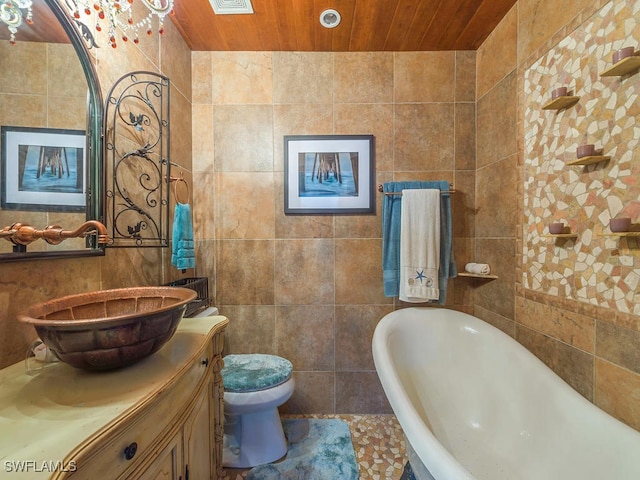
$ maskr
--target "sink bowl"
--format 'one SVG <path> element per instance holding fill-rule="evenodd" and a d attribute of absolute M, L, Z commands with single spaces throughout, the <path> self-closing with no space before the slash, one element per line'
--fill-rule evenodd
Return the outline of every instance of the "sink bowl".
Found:
<path fill-rule="evenodd" d="M 194 300 L 198 294 L 193 290 L 184 288 L 152 286 L 106 290 L 67 296 L 36 304 L 17 316 L 18 320 L 34 327 L 42 341 L 64 362 L 74 367 L 90 370 L 109 370 L 130 365 L 157 351 L 173 336 L 189 302 Z"/>

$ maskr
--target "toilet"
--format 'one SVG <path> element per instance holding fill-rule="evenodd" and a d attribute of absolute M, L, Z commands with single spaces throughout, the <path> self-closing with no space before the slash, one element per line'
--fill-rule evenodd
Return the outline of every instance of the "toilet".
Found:
<path fill-rule="evenodd" d="M 247 468 L 276 461 L 286 455 L 288 447 L 277 408 L 286 402 L 291 396 L 294 390 L 293 367 L 290 361 L 278 356 L 265 354 L 231 354 L 224 357 L 224 366 L 222 373 L 224 388 L 224 414 L 225 418 L 223 458 L 222 466 L 232 468 Z"/>

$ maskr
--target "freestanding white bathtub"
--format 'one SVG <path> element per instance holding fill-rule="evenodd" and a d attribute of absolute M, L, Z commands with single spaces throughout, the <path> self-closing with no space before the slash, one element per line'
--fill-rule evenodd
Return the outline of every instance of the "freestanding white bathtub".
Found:
<path fill-rule="evenodd" d="M 440 308 L 406 308 L 386 315 L 377 325 L 373 338 L 373 353 L 376 369 L 387 397 L 406 437 L 409 461 L 418 480 L 503 480 L 640 480 L 640 433 L 615 419 L 586 400 L 519 343 L 496 328 L 470 315 Z"/>

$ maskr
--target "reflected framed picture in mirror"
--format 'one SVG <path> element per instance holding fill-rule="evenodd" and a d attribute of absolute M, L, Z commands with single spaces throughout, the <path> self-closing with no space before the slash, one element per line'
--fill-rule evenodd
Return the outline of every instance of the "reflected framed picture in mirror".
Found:
<path fill-rule="evenodd" d="M 2 147 L 0 160 L 2 174 L 0 186 L 1 190 L 1 209 L 41 211 L 45 210 L 77 212 L 86 211 L 86 132 L 82 130 L 75 130 L 2 126 L 0 134 Z"/>

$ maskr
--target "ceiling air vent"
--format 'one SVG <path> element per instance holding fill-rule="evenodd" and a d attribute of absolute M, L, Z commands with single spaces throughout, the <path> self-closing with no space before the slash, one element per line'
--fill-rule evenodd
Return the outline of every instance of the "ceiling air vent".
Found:
<path fill-rule="evenodd" d="M 250 0 L 209 0 L 216 14 L 250 14 L 254 13 L 251 2 Z"/>

